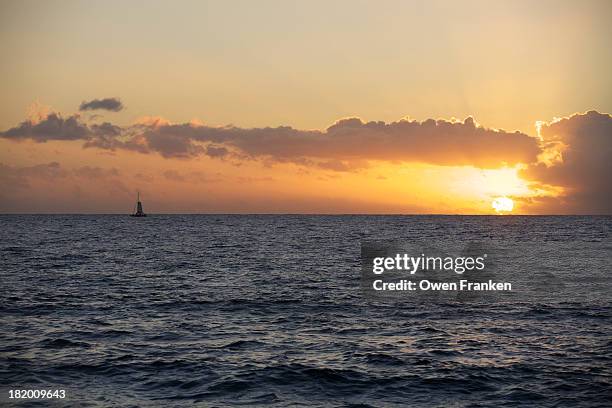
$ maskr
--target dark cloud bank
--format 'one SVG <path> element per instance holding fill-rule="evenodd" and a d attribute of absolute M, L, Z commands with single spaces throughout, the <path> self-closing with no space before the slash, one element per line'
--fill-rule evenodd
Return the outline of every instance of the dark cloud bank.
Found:
<path fill-rule="evenodd" d="M 130 150 L 146 154 L 157 153 L 166 158 L 189 158 L 205 155 L 217 159 L 248 160 L 261 160 L 267 163 L 290 162 L 306 166 L 314 166 L 332 171 L 351 171 L 368 165 L 369 161 L 404 162 L 419 162 L 441 165 L 495 168 L 522 163 L 529 165 L 521 174 L 524 178 L 538 184 L 562 187 L 567 191 L 565 196 L 552 202 L 542 200 L 529 203 L 545 212 L 612 213 L 612 189 L 609 177 L 612 172 L 612 119 L 610 115 L 592 111 L 543 125 L 540 130 L 543 141 L 522 133 L 485 128 L 477 125 L 471 117 L 459 122 L 429 119 L 422 122 L 405 120 L 390 123 L 378 122 L 364 122 L 356 118 L 343 119 L 323 131 L 315 130 L 299 130 L 288 126 L 260 128 L 214 127 L 190 124 L 143 124 L 121 127 L 111 123 L 91 124 L 82 121 L 77 115 L 66 117 L 53 113 L 38 123 L 27 121 L 0 134 L 4 138 L 14 140 L 30 139 L 39 142 L 54 140 L 82 140 L 84 147 L 111 150 Z M 563 148 L 562 161 L 548 166 L 538 162 L 538 155 L 551 148 Z"/>
<path fill-rule="evenodd" d="M 312 130 L 300 130 L 285 126 L 261 128 L 213 127 L 184 124 L 116 126 L 108 122 L 90 125 L 80 120 L 78 116 L 63 117 L 53 112 L 44 120 L 37 123 L 27 121 L 0 134 L 4 138 L 16 140 L 29 139 L 39 142 L 54 140 L 83 140 L 85 147 L 93 147 L 110 150 L 132 150 L 144 153 L 158 153 L 167 158 L 186 158 L 202 155 L 218 158 L 223 158 L 231 155 L 243 158 L 258 159 L 305 164 L 320 164 L 325 168 L 341 170 L 350 169 L 352 163 L 362 163 L 366 161 L 421 162 L 443 165 L 470 165 L 486 168 L 494 168 L 509 164 L 533 162 L 540 151 L 537 139 L 521 133 L 483 128 L 475 124 L 471 117 L 462 122 L 429 119 L 423 122 L 404 120 L 390 123 L 378 122 L 363 122 L 358 118 L 342 119 L 324 131 Z"/>
<path fill-rule="evenodd" d="M 606 214 L 612 214 L 612 116 L 592 111 L 582 115 L 576 115 L 542 126 L 540 133 L 546 145 L 560 148 L 562 152 L 562 162 L 549 166 L 539 163 L 532 164 L 520 174 L 523 178 L 543 184 L 563 187 L 567 192 L 561 199 L 561 203 L 553 202 L 549 199 L 534 200 L 533 205 L 540 208 L 542 212 L 548 212 L 561 204 L 567 213 Z"/>

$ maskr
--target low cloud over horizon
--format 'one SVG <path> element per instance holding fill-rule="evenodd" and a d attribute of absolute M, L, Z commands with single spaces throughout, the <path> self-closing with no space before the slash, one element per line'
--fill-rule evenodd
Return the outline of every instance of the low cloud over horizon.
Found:
<path fill-rule="evenodd" d="M 461 122 L 456 120 L 430 119 L 421 122 L 407 119 L 389 123 L 378 121 L 364 122 L 356 117 L 341 119 L 324 130 L 301 130 L 286 126 L 258 128 L 241 128 L 233 126 L 212 127 L 197 123 L 172 124 L 164 120 L 152 118 L 127 126 L 119 126 L 109 122 L 89 123 L 77 114 L 66 116 L 53 112 L 35 121 L 29 119 L 14 127 L 0 133 L 0 137 L 12 140 L 31 140 L 37 142 L 60 140 L 84 141 L 83 147 L 110 150 L 130 150 L 145 154 L 157 153 L 166 158 L 188 158 L 204 155 L 217 158 L 231 156 L 247 159 L 321 165 L 326 169 L 348 170 L 369 161 L 418 162 L 440 165 L 467 165 L 484 168 L 492 168 L 534 161 L 541 150 L 537 139 L 520 132 L 510 132 L 478 126 L 471 116 Z"/>
<path fill-rule="evenodd" d="M 239 166 L 245 163 L 260 163 L 265 166 L 288 163 L 307 169 L 339 173 L 351 173 L 374 167 L 379 163 L 393 165 L 420 163 L 436 166 L 469 166 L 479 169 L 500 169 L 519 166 L 519 176 L 536 189 L 559 189 L 559 195 L 515 197 L 533 212 L 564 213 L 612 213 L 612 188 L 607 176 L 612 173 L 612 117 L 608 114 L 590 111 L 539 124 L 539 134 L 535 138 L 519 131 L 513 132 L 479 126 L 471 116 L 462 121 L 438 119 L 419 121 L 405 119 L 388 123 L 377 121 L 365 122 L 358 118 L 341 119 L 324 130 L 301 130 L 288 126 L 252 128 L 206 126 L 198 122 L 174 124 L 159 118 L 149 118 L 127 126 L 86 120 L 78 114 L 66 116 L 53 112 L 36 119 L 29 119 L 0 133 L 1 138 L 14 141 L 30 140 L 39 143 L 54 141 L 80 142 L 83 148 L 114 152 L 129 151 L 147 155 L 157 154 L 165 159 L 195 160 L 202 157 Z M 82 103 L 79 110 L 102 109 L 114 111 L 124 108 L 116 97 Z M 54 168 L 21 170 L 3 165 L 0 171 L 9 174 L 9 181 L 16 183 L 23 179 Z M 165 170 L 165 179 L 176 182 L 194 179 L 182 176 L 172 170 Z M 104 174 L 92 167 L 81 171 L 85 175 Z"/>

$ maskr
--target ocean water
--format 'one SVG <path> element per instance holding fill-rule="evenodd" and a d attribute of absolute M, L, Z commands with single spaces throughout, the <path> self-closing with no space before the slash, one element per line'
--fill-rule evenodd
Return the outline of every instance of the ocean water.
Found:
<path fill-rule="evenodd" d="M 8 389 L 66 389 L 66 400 L 45 400 L 44 405 L 71 406 L 312 406 L 420 406 L 424 407 L 531 406 L 610 406 L 612 391 L 612 307 L 610 287 L 612 217 L 330 216 L 156 215 L 142 219 L 115 215 L 0 215 L 0 403 L 37 406 L 37 402 L 7 400 Z M 367 239 L 479 242 L 501 248 L 506 264 L 525 282 L 539 280 L 531 295 L 491 299 L 428 301 L 406 297 L 370 299 L 360 290 L 360 243 Z"/>

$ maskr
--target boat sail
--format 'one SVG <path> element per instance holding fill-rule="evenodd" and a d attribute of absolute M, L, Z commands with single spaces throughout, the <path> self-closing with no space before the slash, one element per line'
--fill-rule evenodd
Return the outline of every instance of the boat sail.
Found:
<path fill-rule="evenodd" d="M 130 216 L 135 217 L 144 217 L 148 216 L 143 212 L 143 209 L 142 204 L 139 197 L 139 192 L 137 192 L 137 202 L 136 206 L 135 211 L 132 215 L 131 213 Z"/>

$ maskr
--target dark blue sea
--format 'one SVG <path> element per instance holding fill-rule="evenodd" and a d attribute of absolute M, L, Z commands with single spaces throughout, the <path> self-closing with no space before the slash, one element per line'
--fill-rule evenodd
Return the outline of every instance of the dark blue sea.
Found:
<path fill-rule="evenodd" d="M 143 219 L 116 215 L 4 215 L 0 217 L 0 403 L 27 406 L 222 406 L 483 407 L 487 406 L 608 407 L 612 405 L 612 304 L 611 299 L 612 217 L 377 216 L 155 215 Z M 366 296 L 360 287 L 362 240 L 426 241 L 430 244 L 475 242 L 495 249 L 501 269 L 517 279 L 516 294 L 494 299 L 486 298 L 424 300 L 407 296 L 376 299 Z M 67 398 L 41 401 L 7 399 L 10 389 L 65 389 Z"/>

